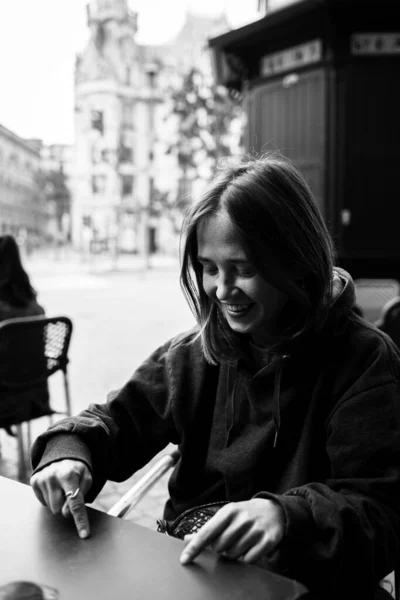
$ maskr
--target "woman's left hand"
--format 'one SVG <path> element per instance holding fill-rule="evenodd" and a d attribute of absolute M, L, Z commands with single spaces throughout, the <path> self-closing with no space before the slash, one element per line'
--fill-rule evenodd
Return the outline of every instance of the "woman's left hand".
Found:
<path fill-rule="evenodd" d="M 181 555 L 181 564 L 188 564 L 203 550 L 210 545 L 214 551 L 233 559 L 241 558 L 245 563 L 254 563 L 262 557 L 276 549 L 284 534 L 285 520 L 283 509 L 277 502 L 268 499 L 254 498 L 247 501 L 229 503 L 221 508 L 195 535 L 185 536 L 186 546 Z"/>

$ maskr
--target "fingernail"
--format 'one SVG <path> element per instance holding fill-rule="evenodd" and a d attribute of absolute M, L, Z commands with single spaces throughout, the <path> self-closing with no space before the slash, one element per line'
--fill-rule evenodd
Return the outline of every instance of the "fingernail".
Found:
<path fill-rule="evenodd" d="M 81 538 L 83 539 L 88 537 L 88 532 L 84 529 L 79 532 L 80 539 Z"/>
<path fill-rule="evenodd" d="M 189 562 L 190 557 L 188 553 L 183 552 L 181 555 L 180 560 L 181 564 L 185 564 Z"/>

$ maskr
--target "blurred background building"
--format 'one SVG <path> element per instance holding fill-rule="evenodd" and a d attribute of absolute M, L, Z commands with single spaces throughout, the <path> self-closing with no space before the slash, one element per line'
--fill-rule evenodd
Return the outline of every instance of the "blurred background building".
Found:
<path fill-rule="evenodd" d="M 65 144 L 53 144 L 47 145 L 43 144 L 41 148 L 41 167 L 44 179 L 44 193 L 47 209 L 47 233 L 48 239 L 59 245 L 65 244 L 71 242 L 71 204 L 72 172 L 73 146 Z"/>
<path fill-rule="evenodd" d="M 50 145 L 23 139 L 4 127 L 0 131 L 0 228 L 33 243 L 72 244 L 79 252 L 140 253 L 148 265 L 153 252 L 176 253 L 183 209 L 209 180 L 221 157 L 276 148 L 293 159 L 306 175 L 334 237 L 340 263 L 356 277 L 374 276 L 397 277 L 400 261 L 397 226 L 399 218 L 397 181 L 400 86 L 399 82 L 400 38 L 395 1 L 384 0 L 378 5 L 372 0 L 258 0 L 258 18 L 232 30 L 223 11 L 211 17 L 188 10 L 181 30 L 167 43 L 150 46 L 137 43 L 138 17 L 126 0 L 93 0 L 87 3 L 87 44 L 77 57 L 74 72 L 74 141 L 69 145 L 54 143 Z"/>
<path fill-rule="evenodd" d="M 242 139 L 242 109 L 239 103 L 230 99 L 226 88 L 215 85 L 207 39 L 230 29 L 224 11 L 212 17 L 188 11 L 181 30 L 166 43 L 151 46 L 136 43 L 138 25 L 137 14 L 129 8 L 129 0 L 93 0 L 86 3 L 87 45 L 76 57 L 74 73 L 74 140 L 72 144 L 55 143 L 47 144 L 39 140 L 28 142 L 3 127 L 1 138 L 30 154 L 35 166 L 25 195 L 10 182 L 17 170 L 24 186 L 28 185 L 23 169 L 28 160 L 1 159 L 1 168 L 11 172 L 4 179 L 7 192 L 0 195 L 0 227 L 19 236 L 20 242 L 56 246 L 69 244 L 82 253 L 141 253 L 147 263 L 153 252 L 176 253 L 183 208 L 199 193 L 211 175 L 220 156 L 239 153 Z M 10 200 L 10 186 L 16 199 Z"/>
<path fill-rule="evenodd" d="M 17 238 L 21 245 L 26 245 L 28 251 L 39 244 L 44 242 L 47 234 L 47 207 L 44 195 L 44 183 L 41 170 L 41 164 L 40 143 L 23 139 L 5 127 L 0 124 L 0 231 L 2 235 L 10 234 Z"/>
<path fill-rule="evenodd" d="M 127 0 L 98 0 L 88 3 L 87 16 L 90 35 L 86 49 L 77 57 L 75 75 L 75 140 L 72 171 L 72 241 L 75 247 L 85 250 L 142 253 L 147 260 L 154 251 L 176 252 L 181 198 L 187 198 L 211 173 L 196 173 L 193 165 L 183 165 L 185 159 L 196 152 L 188 135 L 181 136 L 180 125 L 186 116 L 185 110 L 190 109 L 192 121 L 195 117 L 198 92 L 189 86 L 206 87 L 207 94 L 213 84 L 207 37 L 225 30 L 229 27 L 223 15 L 213 19 L 188 13 L 183 28 L 173 40 L 166 45 L 144 46 L 136 43 L 137 15 L 129 9 Z M 201 145 L 201 131 L 193 131 L 193 138 L 197 136 L 198 151 Z M 205 130 L 207 126 L 207 115 L 203 115 Z M 197 76 L 197 85 L 192 81 Z"/>

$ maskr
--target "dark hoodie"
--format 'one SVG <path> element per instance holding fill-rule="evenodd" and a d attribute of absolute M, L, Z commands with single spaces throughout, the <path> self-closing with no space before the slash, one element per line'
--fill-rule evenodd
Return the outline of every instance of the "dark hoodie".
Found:
<path fill-rule="evenodd" d="M 91 470 L 95 481 L 85 501 L 92 502 L 107 480 L 124 481 L 169 443 L 178 444 L 181 457 L 171 476 L 169 484 L 170 498 L 166 505 L 164 517 L 170 520 L 191 506 L 218 500 L 241 501 L 255 496 L 274 499 L 282 506 L 286 519 L 285 535 L 278 551 L 268 558 L 270 567 L 304 583 L 321 598 L 372 598 L 378 581 L 393 570 L 398 544 L 400 496 L 400 355 L 390 339 L 351 311 L 354 300 L 354 287 L 349 274 L 336 268 L 334 279 L 334 300 L 324 329 L 296 346 L 288 354 L 272 356 L 267 364 L 258 370 L 245 362 L 212 366 L 204 360 L 199 340 L 188 344 L 196 335 L 195 330 L 176 337 L 159 348 L 141 365 L 123 388 L 110 396 L 106 405 L 92 405 L 76 417 L 60 420 L 36 440 L 32 452 L 32 463 L 37 472 L 52 461 L 67 458 L 83 460 Z"/>

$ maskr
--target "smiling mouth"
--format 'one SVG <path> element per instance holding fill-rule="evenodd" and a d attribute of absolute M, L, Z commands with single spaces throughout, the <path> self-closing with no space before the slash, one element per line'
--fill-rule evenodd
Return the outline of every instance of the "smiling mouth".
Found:
<path fill-rule="evenodd" d="M 253 305 L 253 303 L 249 304 L 224 304 L 224 307 L 227 313 L 232 316 L 242 316 L 248 312 Z"/>

